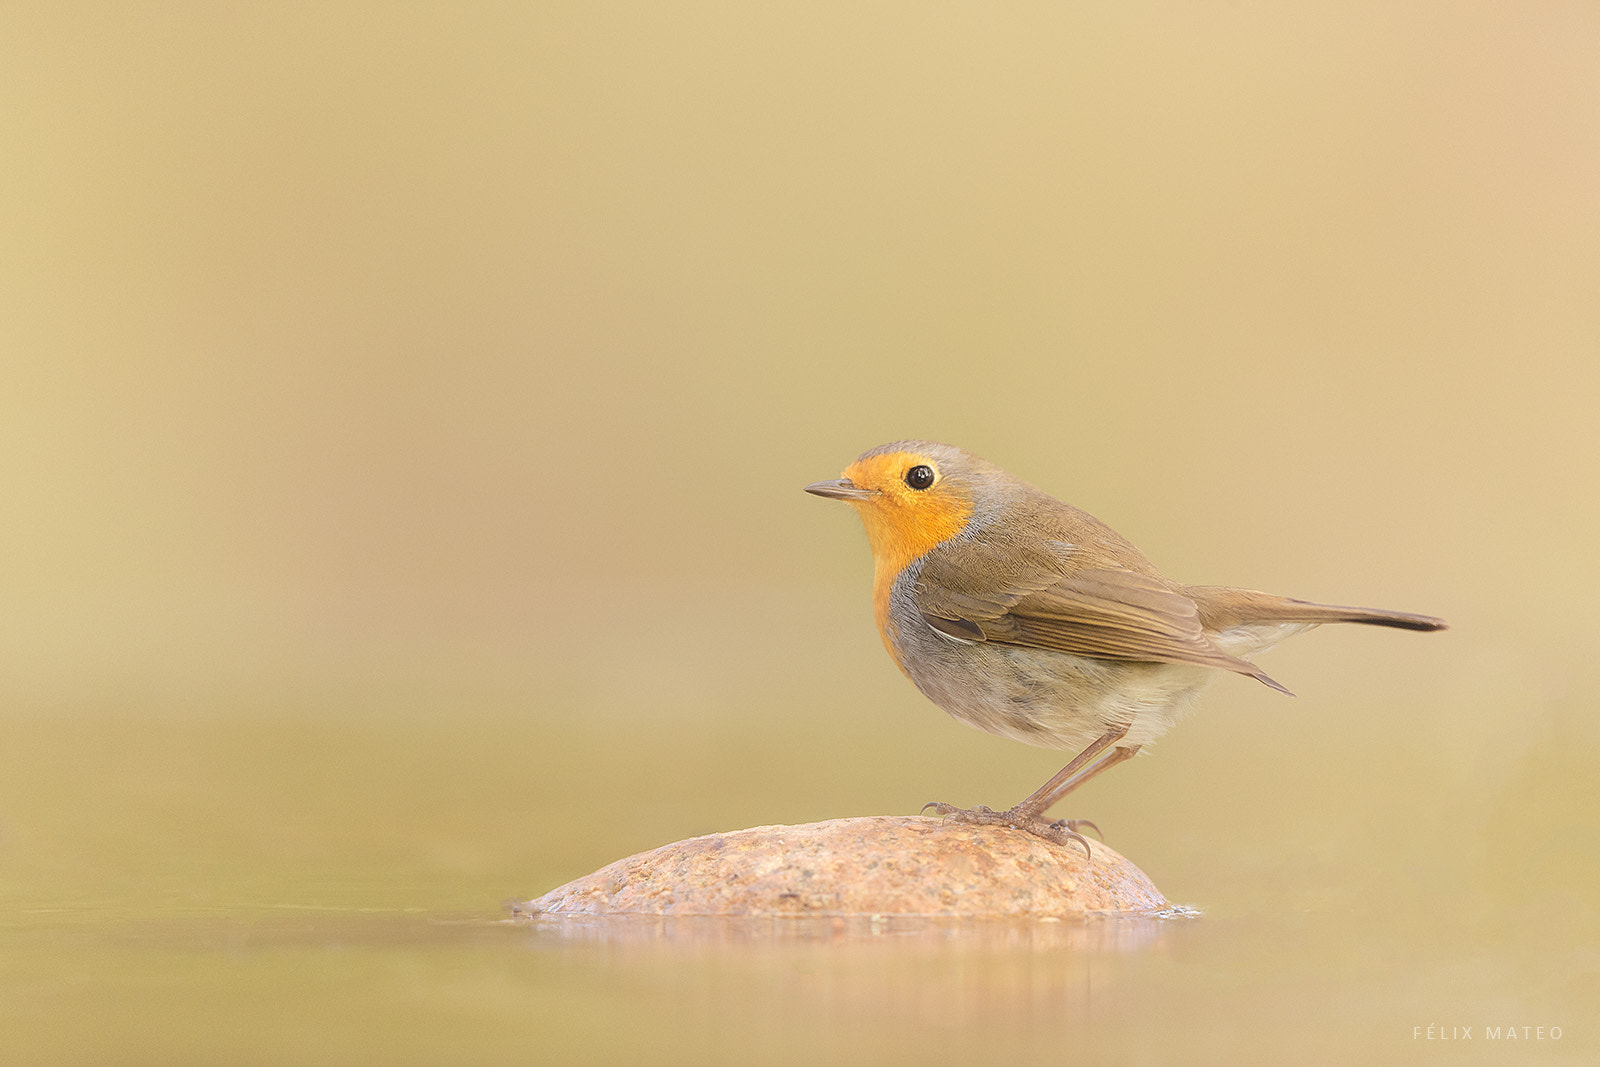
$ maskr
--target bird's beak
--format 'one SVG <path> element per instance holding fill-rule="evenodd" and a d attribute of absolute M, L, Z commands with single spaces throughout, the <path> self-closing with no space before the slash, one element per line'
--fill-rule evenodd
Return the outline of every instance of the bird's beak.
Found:
<path fill-rule="evenodd" d="M 806 486 L 805 491 L 818 496 L 849 501 L 869 499 L 876 495 L 875 491 L 857 487 L 848 479 L 840 479 L 821 481 Z"/>

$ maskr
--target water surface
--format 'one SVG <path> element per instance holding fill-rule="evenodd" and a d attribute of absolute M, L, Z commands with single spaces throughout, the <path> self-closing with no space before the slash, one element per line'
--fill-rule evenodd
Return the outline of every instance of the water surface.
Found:
<path fill-rule="evenodd" d="M 742 745 L 739 730 L 706 719 L 633 736 L 479 715 L 441 721 L 330 716 L 273 718 L 36 718 L 11 722 L 0 782 L 0 1057 L 7 1062 L 431 1062 L 810 1061 L 867 1056 L 887 1062 L 976 1062 L 1015 1057 L 1174 1062 L 1407 1060 L 1431 1056 L 1462 1062 L 1581 1062 L 1596 1052 L 1592 1017 L 1600 980 L 1593 902 L 1509 839 L 1488 862 L 1441 863 L 1452 846 L 1403 811 L 1369 824 L 1359 806 L 1345 824 L 1316 806 L 1284 821 L 1201 805 L 1240 824 L 1215 835 L 1172 810 L 1141 831 L 1138 780 L 1099 795 L 1096 810 L 1174 898 L 1201 905 L 1201 914 L 1171 919 L 1060 921 L 577 919 L 511 922 L 508 907 L 621 854 L 720 824 L 759 823 L 791 805 L 829 817 L 842 799 L 793 796 L 791 779 L 841 756 L 832 741 L 794 737 L 763 788 L 716 789 Z M 1196 766 L 1174 756 L 1154 799 L 1170 798 Z M 1547 1027 L 1545 1039 L 1488 1041 L 1486 1027 Z M 931 766 L 962 749 L 963 731 L 916 753 Z M 1473 1027 L 1472 1041 L 1428 1041 L 1427 1027 Z M 870 778 L 874 733 L 846 766 Z M 891 790 L 918 788 L 922 775 L 887 771 Z M 666 758 L 677 793 L 643 772 Z"/>

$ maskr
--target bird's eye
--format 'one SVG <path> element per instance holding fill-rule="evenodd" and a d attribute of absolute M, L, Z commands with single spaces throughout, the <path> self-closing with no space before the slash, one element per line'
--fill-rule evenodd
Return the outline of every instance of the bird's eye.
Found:
<path fill-rule="evenodd" d="M 929 466 L 920 464 L 910 468 L 906 473 L 904 479 L 908 486 L 916 490 L 926 490 L 934 483 L 936 476 L 934 470 Z"/>

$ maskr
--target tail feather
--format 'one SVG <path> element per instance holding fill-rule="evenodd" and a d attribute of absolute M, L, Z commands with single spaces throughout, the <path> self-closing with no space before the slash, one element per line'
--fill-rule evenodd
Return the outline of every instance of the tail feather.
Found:
<path fill-rule="evenodd" d="M 1345 622 L 1384 626 L 1423 632 L 1447 629 L 1447 623 L 1439 618 L 1418 614 L 1380 609 L 1321 604 L 1242 589 L 1193 586 L 1184 591 L 1198 606 L 1202 626 L 1208 630 L 1224 630 L 1243 625 L 1278 622 L 1327 623 Z"/>
<path fill-rule="evenodd" d="M 1271 688 L 1291 697 L 1295 695 L 1292 691 L 1268 675 L 1258 667 L 1248 661 L 1243 661 L 1254 669 L 1248 672 L 1242 671 L 1238 672 L 1261 682 Z"/>

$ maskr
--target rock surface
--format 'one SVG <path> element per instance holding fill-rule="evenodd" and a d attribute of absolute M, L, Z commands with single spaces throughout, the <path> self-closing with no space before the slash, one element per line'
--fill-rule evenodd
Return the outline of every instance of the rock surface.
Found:
<path fill-rule="evenodd" d="M 1142 871 L 1106 845 L 1092 840 L 1090 858 L 1077 845 L 1059 846 L 1025 832 L 1003 827 L 975 826 L 918 816 L 878 816 L 842 819 L 796 826 L 765 826 L 689 839 L 618 861 L 513 909 L 518 916 L 629 914 L 652 915 L 876 915 L 1030 917 L 1100 914 L 1150 915 L 1169 906 Z"/>

